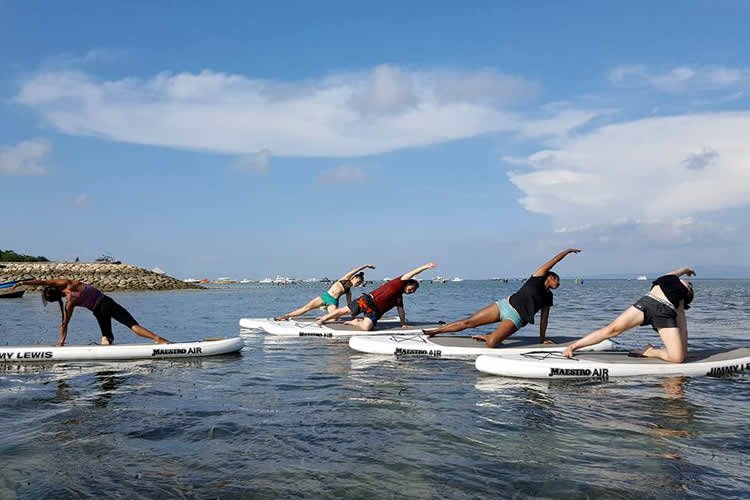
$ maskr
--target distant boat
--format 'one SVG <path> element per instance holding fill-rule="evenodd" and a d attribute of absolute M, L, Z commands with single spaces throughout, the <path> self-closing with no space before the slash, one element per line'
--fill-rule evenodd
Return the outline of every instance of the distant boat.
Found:
<path fill-rule="evenodd" d="M 206 284 L 210 283 L 210 280 L 206 279 L 201 279 L 199 282 L 202 284 Z"/>
<path fill-rule="evenodd" d="M 645 275 L 640 275 L 636 277 L 636 280 L 640 280 L 642 281 L 647 280 L 647 276 Z"/>
<path fill-rule="evenodd" d="M 285 277 L 278 275 L 277 276 L 274 280 L 271 281 L 275 284 L 279 284 L 283 285 L 292 284 L 296 283 L 296 280 L 293 278 Z"/>
<path fill-rule="evenodd" d="M 441 276 L 437 276 L 431 280 L 434 283 L 445 283 L 449 280 L 446 278 Z"/>
<path fill-rule="evenodd" d="M 461 278 L 459 277 L 455 277 L 450 281 L 455 282 L 460 282 L 465 281 Z"/>
<path fill-rule="evenodd" d="M 391 281 L 393 279 L 389 277 L 386 277 L 382 280 L 385 282 Z"/>
<path fill-rule="evenodd" d="M 194 284 L 195 283 L 200 283 L 201 281 L 202 280 L 191 278 L 187 278 L 189 279 L 184 279 L 183 282 L 188 283 Z"/>
<path fill-rule="evenodd" d="M 25 285 L 15 286 L 18 282 L 15 281 L 13 282 L 0 283 L 0 298 L 21 298 L 25 292 L 27 288 Z"/>
<path fill-rule="evenodd" d="M 318 278 L 314 278 L 314 277 L 312 278 L 304 279 L 303 282 L 308 283 L 316 283 L 320 281 Z"/>
<path fill-rule="evenodd" d="M 251 282 L 251 280 L 247 279 L 243 279 L 239 281 L 239 283 L 244 284 L 252 283 Z"/>
<path fill-rule="evenodd" d="M 322 283 L 330 283 L 331 281 L 328 277 L 324 277 L 319 281 Z"/>
<path fill-rule="evenodd" d="M 214 279 L 214 283 L 219 284 L 233 284 L 237 282 L 230 277 L 220 277 L 215 280 Z"/>
<path fill-rule="evenodd" d="M 260 279 L 259 283 L 264 284 L 271 284 L 275 281 L 273 279 L 269 278 L 265 278 L 261 280 Z"/>

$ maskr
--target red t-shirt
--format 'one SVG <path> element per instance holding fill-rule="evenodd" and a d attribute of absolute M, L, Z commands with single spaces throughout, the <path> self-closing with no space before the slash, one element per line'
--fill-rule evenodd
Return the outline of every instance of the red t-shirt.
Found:
<path fill-rule="evenodd" d="M 406 281 L 402 280 L 401 277 L 397 277 L 371 292 L 372 297 L 378 310 L 381 315 L 385 313 L 397 305 L 402 304 L 402 297 L 403 291 Z"/>

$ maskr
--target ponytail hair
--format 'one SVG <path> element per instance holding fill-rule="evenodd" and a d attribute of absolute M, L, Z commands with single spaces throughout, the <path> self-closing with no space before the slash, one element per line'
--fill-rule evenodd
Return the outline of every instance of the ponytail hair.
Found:
<path fill-rule="evenodd" d="M 46 306 L 48 302 L 58 302 L 63 320 L 64 318 L 64 310 L 62 302 L 62 293 L 60 289 L 54 286 L 46 286 L 42 291 L 41 297 L 44 306 Z"/>

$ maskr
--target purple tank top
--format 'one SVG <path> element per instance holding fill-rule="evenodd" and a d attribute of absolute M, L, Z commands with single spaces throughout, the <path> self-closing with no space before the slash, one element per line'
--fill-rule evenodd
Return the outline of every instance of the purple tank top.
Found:
<path fill-rule="evenodd" d="M 73 292 L 71 295 L 77 299 L 76 306 L 84 307 L 92 311 L 104 296 L 101 292 L 92 286 L 85 284 L 83 292 Z"/>

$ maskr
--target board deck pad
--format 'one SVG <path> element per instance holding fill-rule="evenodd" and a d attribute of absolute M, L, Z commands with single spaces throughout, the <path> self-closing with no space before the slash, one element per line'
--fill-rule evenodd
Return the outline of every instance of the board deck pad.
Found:
<path fill-rule="evenodd" d="M 483 354 L 498 355 L 505 353 L 518 353 L 536 350 L 551 351 L 561 351 L 570 343 L 577 339 L 570 337 L 549 337 L 555 344 L 539 344 L 538 336 L 530 337 L 519 336 L 506 339 L 498 348 L 490 348 L 484 343 L 469 336 L 437 336 L 429 337 L 425 335 L 399 335 L 395 334 L 390 336 L 367 336 L 351 337 L 349 344 L 352 349 L 362 352 L 373 354 L 381 354 L 401 356 L 454 357 L 468 356 L 473 357 Z M 614 345 L 608 340 L 590 347 L 595 350 L 611 349 Z"/>

